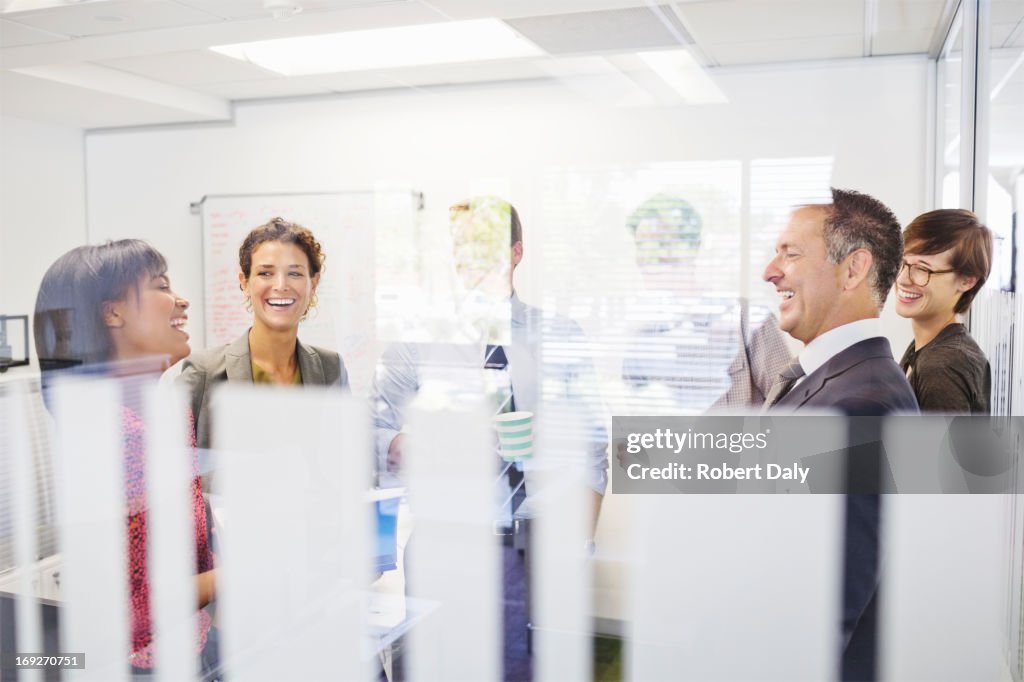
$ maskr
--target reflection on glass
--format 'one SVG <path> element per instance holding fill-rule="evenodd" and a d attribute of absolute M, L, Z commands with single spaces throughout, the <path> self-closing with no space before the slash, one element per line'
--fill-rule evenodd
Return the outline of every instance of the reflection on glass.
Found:
<path fill-rule="evenodd" d="M 592 355 L 601 383 L 600 395 L 614 414 L 694 414 L 715 407 L 733 409 L 756 402 L 760 383 L 758 368 L 790 357 L 772 314 L 777 306 L 775 292 L 760 277 L 773 251 L 779 226 L 795 205 L 828 201 L 833 158 L 823 157 L 704 161 L 555 168 L 546 173 L 540 220 L 544 227 L 540 269 L 546 307 L 577 319 L 593 343 Z M 753 338 L 763 353 L 747 354 L 748 362 L 736 362 Z M 749 201 L 743 201 L 743 176 L 750 177 Z M 765 368 L 765 383 L 777 375 Z"/>
<path fill-rule="evenodd" d="M 546 307 L 567 313 L 579 322 L 594 343 L 593 360 L 598 371 L 602 397 L 614 414 L 651 414 L 701 411 L 728 388 L 727 365 L 737 346 L 736 323 L 730 322 L 739 293 L 742 248 L 741 193 L 742 164 L 737 160 L 550 169 L 546 175 L 541 220 L 546 227 L 542 269 Z M 588 266 L 580 268 L 579 257 L 585 252 Z"/>
<path fill-rule="evenodd" d="M 1019 294 L 996 292 L 1015 292 L 1020 285 L 1021 262 L 1021 207 L 1024 200 L 1024 49 L 1024 0 L 992 2 L 990 9 L 990 39 L 988 93 L 979 93 L 979 97 L 989 96 L 988 130 L 989 134 L 987 198 L 985 221 L 995 236 L 993 271 L 986 287 L 992 289 L 985 312 L 971 321 L 972 333 L 976 325 L 988 343 L 982 346 L 991 359 L 993 376 L 993 412 L 1001 414 L 1021 414 L 1021 368 L 1024 361 L 1024 332 L 1019 323 L 1023 310 Z M 1006 650 L 1016 653 L 1011 663 L 1013 676 L 1019 678 L 1024 672 L 1024 622 L 1020 610 L 1015 609 L 1008 624 Z M 1008 555 L 1015 558 L 1010 569 L 1015 580 L 1010 589 L 1017 600 L 1024 589 L 1020 559 L 1024 541 L 1018 528 Z M 1019 496 L 1010 496 L 1012 517 L 1019 516 Z"/>
<path fill-rule="evenodd" d="M 1013 270 L 1014 224 L 1018 223 L 1024 162 L 1024 50 L 1024 31 L 1020 22 L 1024 22 L 1024 2 L 1018 2 L 1014 13 L 1006 15 L 1007 8 L 1001 13 L 993 11 L 991 33 L 992 47 L 990 57 L 989 170 L 986 220 L 996 239 L 996 250 L 991 286 L 1007 290 L 1014 286 Z M 1015 30 L 1006 31 L 1011 23 L 1015 25 Z"/>
<path fill-rule="evenodd" d="M 961 146 L 960 142 L 962 83 L 962 54 L 963 42 L 961 9 L 955 18 L 938 64 L 938 76 L 937 83 L 940 90 L 938 95 L 937 130 L 938 151 L 937 161 L 939 184 L 937 191 L 939 208 L 960 208 L 960 172 Z"/>

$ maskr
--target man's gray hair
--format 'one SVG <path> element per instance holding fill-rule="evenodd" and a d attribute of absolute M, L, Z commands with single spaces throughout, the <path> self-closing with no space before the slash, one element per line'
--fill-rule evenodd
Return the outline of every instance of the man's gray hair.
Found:
<path fill-rule="evenodd" d="M 874 299 L 880 311 L 898 275 L 902 261 L 904 245 L 901 226 L 893 212 L 881 202 L 871 196 L 854 191 L 832 188 L 832 203 L 823 207 L 827 213 L 824 223 L 824 237 L 829 263 L 838 264 L 857 249 L 867 249 L 872 255 L 873 262 L 869 277 L 869 283 Z"/>

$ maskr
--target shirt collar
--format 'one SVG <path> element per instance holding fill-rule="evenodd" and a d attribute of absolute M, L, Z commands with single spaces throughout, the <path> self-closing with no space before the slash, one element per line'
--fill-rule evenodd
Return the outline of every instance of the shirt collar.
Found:
<path fill-rule="evenodd" d="M 867 318 L 842 325 L 823 334 L 811 341 L 798 356 L 800 364 L 807 376 L 827 363 L 830 359 L 844 350 L 862 341 L 872 338 L 884 336 L 882 332 L 880 318 Z"/>
<path fill-rule="evenodd" d="M 513 289 L 510 299 L 510 315 L 512 326 L 523 326 L 526 321 L 526 304 L 519 299 L 517 292 Z"/>

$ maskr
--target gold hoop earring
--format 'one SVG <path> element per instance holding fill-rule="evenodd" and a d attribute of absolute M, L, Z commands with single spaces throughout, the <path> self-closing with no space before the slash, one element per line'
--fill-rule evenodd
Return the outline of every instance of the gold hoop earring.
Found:
<path fill-rule="evenodd" d="M 314 292 L 311 297 L 310 302 L 307 307 L 305 311 L 299 321 L 305 321 L 309 318 L 311 310 L 315 319 L 317 312 L 318 300 L 317 296 Z"/>

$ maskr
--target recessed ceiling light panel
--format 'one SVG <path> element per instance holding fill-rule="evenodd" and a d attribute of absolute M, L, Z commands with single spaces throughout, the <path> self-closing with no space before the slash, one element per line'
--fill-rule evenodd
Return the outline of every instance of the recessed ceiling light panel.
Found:
<path fill-rule="evenodd" d="M 213 51 L 289 76 L 361 71 L 377 69 L 543 56 L 543 51 L 498 19 L 480 19 L 338 33 L 314 36 L 306 36 L 211 47 Z"/>

